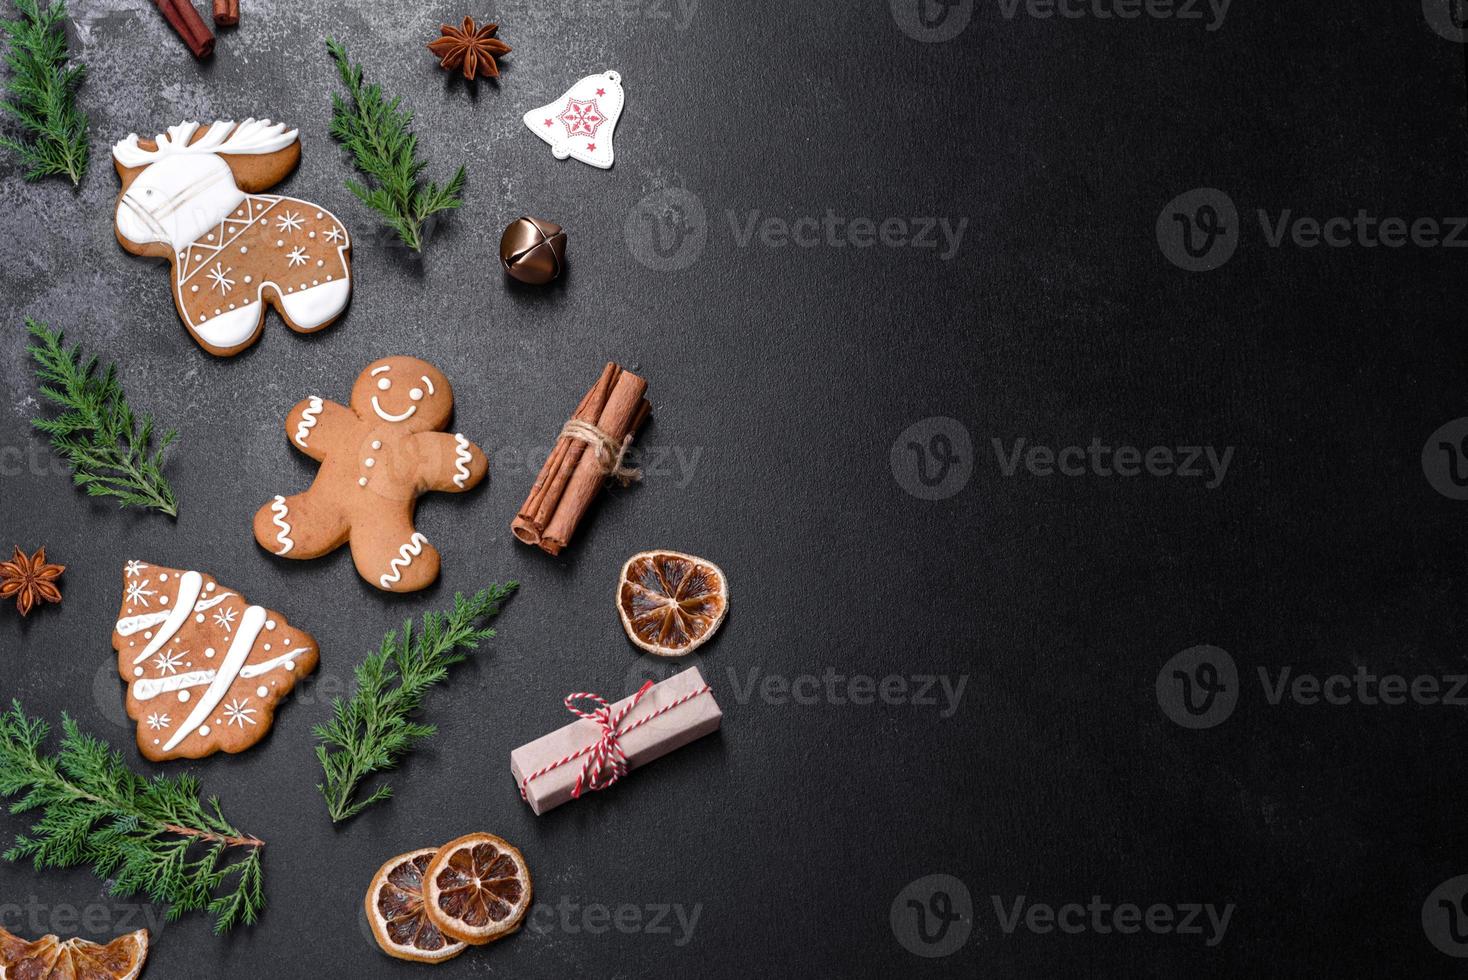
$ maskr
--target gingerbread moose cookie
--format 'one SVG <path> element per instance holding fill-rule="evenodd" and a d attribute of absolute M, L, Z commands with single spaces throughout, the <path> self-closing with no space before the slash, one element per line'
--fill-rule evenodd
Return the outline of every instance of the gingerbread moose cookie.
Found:
<path fill-rule="evenodd" d="M 423 589 L 437 579 L 440 555 L 412 522 L 417 498 L 426 491 L 465 492 L 480 483 L 488 473 L 486 454 L 461 434 L 444 432 L 453 411 L 453 391 L 446 377 L 433 365 L 411 357 L 388 357 L 373 363 L 355 380 L 348 407 L 313 396 L 295 406 L 286 419 L 286 437 L 297 448 L 322 464 L 317 477 L 307 492 L 288 497 L 278 495 L 258 511 L 254 520 L 254 536 L 261 546 L 284 558 L 303 559 L 320 557 L 349 542 L 355 566 L 363 578 L 384 591 L 407 592 Z"/>
<path fill-rule="evenodd" d="M 185 122 L 148 141 L 131 134 L 113 147 L 114 162 L 122 182 L 115 218 L 115 233 L 122 247 L 133 254 L 164 257 L 171 261 L 174 302 L 188 330 L 200 345 L 217 356 L 235 355 L 251 346 L 260 334 L 268 302 L 296 332 L 314 332 L 331 324 L 348 305 L 351 291 L 350 240 L 343 225 L 330 213 L 308 201 L 260 193 L 280 182 L 295 168 L 301 156 L 297 130 L 265 120 L 247 119 L 241 123 L 220 120 L 202 129 L 198 122 Z"/>

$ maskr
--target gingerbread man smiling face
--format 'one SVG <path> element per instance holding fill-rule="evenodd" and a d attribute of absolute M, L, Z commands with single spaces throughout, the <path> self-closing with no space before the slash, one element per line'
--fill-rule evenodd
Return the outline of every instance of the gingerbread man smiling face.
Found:
<path fill-rule="evenodd" d="M 348 407 L 313 396 L 298 404 L 286 418 L 288 441 L 323 465 L 309 490 L 291 497 L 279 496 L 256 512 L 254 534 L 259 545 L 285 558 L 309 559 L 322 556 L 349 542 L 358 574 L 380 589 L 398 592 L 421 590 L 438 577 L 440 554 L 412 524 L 416 498 L 426 491 L 463 492 L 483 481 L 489 467 L 484 453 L 461 434 L 444 432 L 453 412 L 453 391 L 446 377 L 434 366 L 417 358 L 389 357 L 370 364 L 355 381 Z"/>

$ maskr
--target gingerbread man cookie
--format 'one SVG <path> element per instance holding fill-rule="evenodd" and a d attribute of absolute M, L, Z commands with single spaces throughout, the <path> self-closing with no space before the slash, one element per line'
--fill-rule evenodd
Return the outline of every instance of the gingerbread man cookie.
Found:
<path fill-rule="evenodd" d="M 290 328 L 298 332 L 315 332 L 331 324 L 347 306 L 351 295 L 350 240 L 343 225 L 331 213 L 308 201 L 260 193 L 285 179 L 301 158 L 297 130 L 266 120 L 247 119 L 241 123 L 220 120 L 202 129 L 198 122 L 185 122 L 148 141 L 133 134 L 113 146 L 114 163 L 123 184 L 115 214 L 115 233 L 120 244 L 131 253 L 170 259 L 175 306 L 193 338 L 213 355 L 230 356 L 251 347 L 261 333 L 266 305 L 273 305 Z"/>
<path fill-rule="evenodd" d="M 308 491 L 289 497 L 279 495 L 259 509 L 254 520 L 254 537 L 263 548 L 285 558 L 308 559 L 322 556 L 349 542 L 355 566 L 364 580 L 385 591 L 408 592 L 425 588 L 437 578 L 441 561 L 438 552 L 414 526 L 413 517 L 418 496 L 430 490 L 458 493 L 474 488 L 488 473 L 486 454 L 461 434 L 444 432 L 453 411 L 453 393 L 447 378 L 435 366 L 414 357 L 387 357 L 367 366 L 353 385 L 349 408 L 314 395 L 298 404 L 287 416 L 285 430 L 291 444 L 323 465 Z"/>
<path fill-rule="evenodd" d="M 204 758 L 218 751 L 238 754 L 258 742 L 271 727 L 276 705 L 318 665 L 318 647 L 312 636 L 291 625 L 282 614 L 251 603 L 207 574 L 128 560 L 123 571 L 124 597 L 112 638 L 119 673 L 127 683 L 126 710 L 137 723 L 137 745 L 149 761 Z"/>

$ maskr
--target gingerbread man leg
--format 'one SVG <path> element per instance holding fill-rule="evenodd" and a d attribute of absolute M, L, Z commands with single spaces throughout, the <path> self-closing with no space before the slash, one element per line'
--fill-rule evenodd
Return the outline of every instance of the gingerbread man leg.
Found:
<path fill-rule="evenodd" d="M 424 588 L 438 577 L 440 566 L 440 555 L 423 534 L 414 528 L 410 507 L 389 515 L 378 515 L 370 522 L 354 523 L 350 532 L 351 551 L 357 570 L 363 578 L 384 591 L 409 592 Z"/>
<path fill-rule="evenodd" d="M 278 495 L 257 511 L 254 520 L 254 533 L 258 544 L 277 555 L 290 558 L 307 559 L 325 555 L 347 541 L 350 526 L 342 507 L 314 489 L 288 497 Z"/>

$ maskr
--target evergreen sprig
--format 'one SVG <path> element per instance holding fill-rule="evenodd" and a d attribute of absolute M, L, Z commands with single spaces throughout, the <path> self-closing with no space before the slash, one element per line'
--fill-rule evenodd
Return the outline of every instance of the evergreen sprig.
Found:
<path fill-rule="evenodd" d="M 15 119 L 22 134 L 17 138 L 0 136 L 0 145 L 18 154 L 26 168 L 25 179 L 34 181 L 51 175 L 65 175 L 77 186 L 88 168 L 89 152 L 87 141 L 88 120 L 74 99 L 86 72 L 83 63 L 70 63 L 65 24 L 67 12 L 64 0 L 53 0 L 43 12 L 35 0 L 12 0 L 20 16 L 14 20 L 0 20 L 0 29 L 9 41 L 5 60 L 11 71 L 0 106 Z"/>
<path fill-rule="evenodd" d="M 153 901 L 168 904 L 170 922 L 191 911 L 208 910 L 218 934 L 240 923 L 253 925 L 264 906 L 262 858 L 263 842 L 236 829 L 223 815 L 217 798 L 201 801 L 198 781 L 190 776 L 143 778 L 129 769 L 122 755 L 105 742 L 84 734 L 69 716 L 62 714 L 63 737 L 56 757 L 42 748 L 50 729 L 45 721 L 28 717 L 17 700 L 0 716 L 0 797 L 23 796 L 9 807 L 13 814 L 42 809 L 40 820 L 3 857 L 11 861 L 33 860 L 35 868 L 89 866 L 98 877 L 109 881 L 111 895 L 127 897 L 143 892 Z"/>
<path fill-rule="evenodd" d="M 54 450 L 71 464 L 74 482 L 92 496 L 117 498 L 120 506 L 135 506 L 157 510 L 172 517 L 177 515 L 176 495 L 161 471 L 164 453 L 178 436 L 173 430 L 163 434 L 155 451 L 152 447 L 155 423 L 150 414 L 136 418 L 117 379 L 115 363 L 98 375 L 96 357 L 82 357 L 80 345 L 65 347 L 62 334 L 27 317 L 27 327 L 37 342 L 26 347 L 36 362 L 41 395 L 66 410 L 54 418 L 33 418 L 33 427 L 49 436 Z"/>
<path fill-rule="evenodd" d="M 476 626 L 479 621 L 497 614 L 501 604 L 519 585 L 512 581 L 505 585 L 492 585 L 467 598 L 457 593 L 450 613 L 427 613 L 415 635 L 411 619 L 405 622 L 400 637 L 395 630 L 386 634 L 380 649 L 355 669 L 357 688 L 350 701 L 334 698 L 332 722 L 313 728 L 319 743 L 316 752 L 325 773 L 323 784 L 318 784 L 333 822 L 341 822 L 392 796 L 391 786 L 383 781 L 367 798 L 355 800 L 359 783 L 374 773 L 391 770 L 419 742 L 436 734 L 436 726 L 411 721 L 429 689 L 447 677 L 449 667 L 466 659 L 479 642 L 495 636 L 495 630 Z"/>
<path fill-rule="evenodd" d="M 422 224 L 433 214 L 460 208 L 466 173 L 462 165 L 445 186 L 420 180 L 427 163 L 416 158 L 417 139 L 411 130 L 412 112 L 401 108 L 401 98 L 386 101 L 378 84 L 364 85 L 362 67 L 351 63 L 343 45 L 328 37 L 327 44 L 350 97 L 333 94 L 333 115 L 329 132 L 353 155 L 357 167 L 369 178 L 368 186 L 348 179 L 345 186 L 368 207 L 379 213 L 406 246 L 419 253 L 425 243 Z"/>

